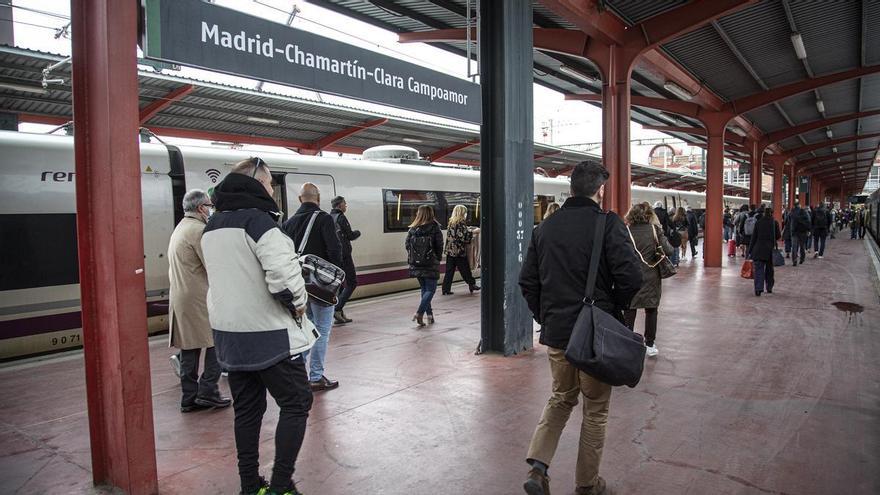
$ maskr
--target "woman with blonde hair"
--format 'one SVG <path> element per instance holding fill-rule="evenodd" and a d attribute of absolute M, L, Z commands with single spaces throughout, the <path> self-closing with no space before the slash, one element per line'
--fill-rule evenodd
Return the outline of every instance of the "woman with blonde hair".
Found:
<path fill-rule="evenodd" d="M 405 246 L 408 253 L 408 260 L 410 277 L 418 278 L 421 290 L 421 298 L 419 306 L 413 319 L 420 327 L 426 325 L 423 318 L 426 314 L 428 324 L 434 323 L 434 318 L 431 301 L 435 293 L 439 276 L 439 265 L 442 257 L 443 247 L 443 235 L 440 225 L 435 219 L 434 208 L 429 205 L 420 205 L 415 218 L 411 224 L 405 242 Z"/>
<path fill-rule="evenodd" d="M 630 236 L 640 261 L 643 279 L 642 287 L 630 302 L 629 309 L 624 310 L 625 323 L 629 328 L 634 330 L 637 309 L 645 309 L 645 325 L 644 336 L 647 356 L 655 356 L 659 353 L 655 343 L 657 328 L 658 309 L 661 297 L 661 282 L 659 262 L 662 258 L 660 251 L 666 256 L 671 256 L 674 250 L 665 236 L 654 211 L 648 203 L 641 203 L 633 206 L 626 217 L 626 221 Z"/>
<path fill-rule="evenodd" d="M 554 213 L 556 212 L 560 209 L 560 205 L 559 204 L 554 202 L 549 205 L 542 219 L 543 220 L 545 220 Z"/>
<path fill-rule="evenodd" d="M 480 231 L 477 229 L 471 230 L 467 224 L 468 209 L 463 205 L 456 205 L 447 225 L 447 234 L 445 247 L 446 261 L 446 270 L 442 285 L 442 295 L 452 295 L 451 287 L 456 269 L 460 271 L 463 279 L 467 282 L 471 293 L 481 290 L 472 274 L 468 260 L 467 253 L 468 246 L 472 241 L 474 233 Z"/>

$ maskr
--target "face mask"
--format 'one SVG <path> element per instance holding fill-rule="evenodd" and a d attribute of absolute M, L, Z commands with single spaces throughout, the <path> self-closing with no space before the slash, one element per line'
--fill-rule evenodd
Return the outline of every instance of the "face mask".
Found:
<path fill-rule="evenodd" d="M 211 207 L 206 207 L 207 215 L 206 214 L 206 219 L 210 218 L 215 213 L 215 209 Z"/>

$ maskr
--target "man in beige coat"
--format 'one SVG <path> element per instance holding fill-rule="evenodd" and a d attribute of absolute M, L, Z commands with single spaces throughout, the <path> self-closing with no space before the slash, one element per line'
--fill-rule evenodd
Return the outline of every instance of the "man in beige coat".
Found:
<path fill-rule="evenodd" d="M 208 318 L 207 303 L 208 281 L 201 244 L 202 235 L 208 218 L 213 212 L 213 206 L 207 194 L 203 190 L 194 189 L 186 193 L 183 199 L 184 217 L 172 233 L 169 244 L 168 253 L 170 289 L 169 332 L 170 346 L 180 348 L 180 353 L 171 357 L 172 364 L 180 377 L 182 390 L 181 411 L 185 413 L 201 409 L 228 407 L 232 400 L 221 396 L 218 385 L 221 372 L 215 352 L 211 325 Z M 202 376 L 198 375 L 200 355 L 205 348 L 204 369 Z"/>

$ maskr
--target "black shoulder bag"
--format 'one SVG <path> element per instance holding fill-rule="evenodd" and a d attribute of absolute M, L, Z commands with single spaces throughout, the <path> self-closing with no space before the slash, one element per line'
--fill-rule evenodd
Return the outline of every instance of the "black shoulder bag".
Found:
<path fill-rule="evenodd" d="M 305 284 L 306 291 L 313 300 L 323 306 L 332 306 L 336 304 L 338 291 L 345 280 L 345 274 L 344 270 L 316 255 L 310 254 L 303 254 L 310 236 L 311 231 L 319 212 L 315 211 L 311 217 L 297 252 L 301 266 L 301 271 Z"/>
<path fill-rule="evenodd" d="M 603 245 L 606 216 L 603 212 L 597 219 L 584 302 L 574 326 L 565 354 L 566 359 L 575 367 L 600 381 L 613 386 L 627 385 L 634 388 L 640 380 L 643 371 L 646 348 L 642 336 L 632 331 L 617 319 L 595 306 L 593 298 L 599 263 Z"/>

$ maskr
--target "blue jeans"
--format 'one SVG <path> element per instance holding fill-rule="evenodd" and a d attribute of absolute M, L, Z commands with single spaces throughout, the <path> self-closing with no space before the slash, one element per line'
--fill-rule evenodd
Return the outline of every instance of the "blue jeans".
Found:
<path fill-rule="evenodd" d="M 431 302 L 436 291 L 438 280 L 433 278 L 418 277 L 421 290 L 421 300 L 418 308 L 417 313 L 421 315 L 426 313 L 432 315 L 433 313 Z"/>
<path fill-rule="evenodd" d="M 723 229 L 723 238 L 725 242 L 726 242 L 733 237 L 733 231 L 732 227 L 728 226 L 724 226 Z"/>
<path fill-rule="evenodd" d="M 814 242 L 814 251 L 818 253 L 819 256 L 824 256 L 824 252 L 826 243 L 826 235 L 820 234 L 816 234 L 813 236 Z"/>
<path fill-rule="evenodd" d="M 772 261 L 764 261 L 754 260 L 754 288 L 756 292 L 762 292 L 766 289 L 770 293 L 772 290 L 775 282 L 774 273 L 774 267 Z"/>
<path fill-rule="evenodd" d="M 679 265 L 680 259 L 680 248 L 678 247 L 674 247 L 673 252 L 674 253 L 670 256 L 670 260 L 675 266 Z"/>
<path fill-rule="evenodd" d="M 325 306 L 309 301 L 307 308 L 307 316 L 313 323 L 320 334 L 320 336 L 311 349 L 303 354 L 303 360 L 309 360 L 309 381 L 319 381 L 324 373 L 324 363 L 327 351 L 332 325 L 333 314 L 335 310 L 335 306 Z"/>

